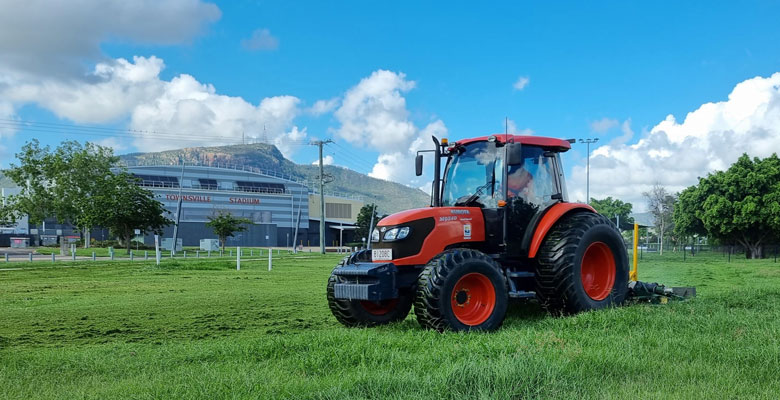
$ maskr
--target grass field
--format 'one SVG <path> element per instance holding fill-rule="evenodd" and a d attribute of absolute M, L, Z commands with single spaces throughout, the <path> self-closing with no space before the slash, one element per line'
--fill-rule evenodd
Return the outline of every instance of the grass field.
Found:
<path fill-rule="evenodd" d="M 231 260 L 165 260 L 159 268 L 151 262 L 24 263 L 21 270 L 0 271 L 0 399 L 56 398 L 450 398 L 454 399 L 577 398 L 777 398 L 780 391 L 780 263 L 734 259 L 729 263 L 719 254 L 698 255 L 683 262 L 678 253 L 662 258 L 645 254 L 638 273 L 642 280 L 698 287 L 698 298 L 686 302 L 663 305 L 635 305 L 566 317 L 549 317 L 532 303 L 513 306 L 501 331 L 488 334 L 442 334 L 422 330 L 412 316 L 395 325 L 371 329 L 346 329 L 336 323 L 325 302 L 325 282 L 339 255 L 282 255 L 268 273 L 267 260 L 243 261 L 239 272 Z"/>

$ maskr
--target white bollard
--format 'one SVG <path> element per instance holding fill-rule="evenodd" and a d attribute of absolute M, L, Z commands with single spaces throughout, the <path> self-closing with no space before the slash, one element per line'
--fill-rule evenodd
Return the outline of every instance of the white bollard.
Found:
<path fill-rule="evenodd" d="M 5 253 L 5 262 L 9 262 L 9 257 L 8 253 Z"/>
<path fill-rule="evenodd" d="M 55 254 L 53 253 L 52 252 L 51 257 L 52 262 L 55 262 Z"/>
<path fill-rule="evenodd" d="M 269 249 L 268 262 L 268 271 L 271 271 L 272 269 L 272 249 Z"/>
<path fill-rule="evenodd" d="M 92 261 L 96 261 L 96 254 L 93 250 L 92 255 Z"/>
<path fill-rule="evenodd" d="M 33 260 L 33 254 L 31 253 L 29 253 L 29 261 L 32 262 Z"/>
<path fill-rule="evenodd" d="M 144 251 L 144 260 L 148 260 L 148 251 Z"/>
<path fill-rule="evenodd" d="M 253 257 L 253 249 L 250 249 L 250 257 Z"/>
<path fill-rule="evenodd" d="M 183 251 L 183 258 L 184 258 L 188 257 L 186 255 L 186 251 Z"/>
<path fill-rule="evenodd" d="M 241 253 L 240 248 L 241 247 L 237 247 L 236 265 L 236 269 L 239 270 L 240 270 Z"/>
<path fill-rule="evenodd" d="M 74 251 L 70 254 L 72 254 L 72 261 L 75 261 L 76 259 L 76 252 Z"/>
<path fill-rule="evenodd" d="M 132 250 L 130 250 L 130 261 L 134 261 L 134 254 Z"/>

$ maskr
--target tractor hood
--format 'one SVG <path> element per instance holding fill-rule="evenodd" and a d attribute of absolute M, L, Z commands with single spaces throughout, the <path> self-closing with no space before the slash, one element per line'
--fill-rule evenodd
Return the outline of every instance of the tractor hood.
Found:
<path fill-rule="evenodd" d="M 392 249 L 392 262 L 397 265 L 423 265 L 446 248 L 459 244 L 484 241 L 485 235 L 484 219 L 480 207 L 429 207 L 404 211 L 389 216 L 379 221 L 376 228 L 379 232 L 379 241 L 372 241 L 372 249 Z M 402 239 L 385 240 L 386 233 L 395 228 L 409 228 L 407 236 Z"/>

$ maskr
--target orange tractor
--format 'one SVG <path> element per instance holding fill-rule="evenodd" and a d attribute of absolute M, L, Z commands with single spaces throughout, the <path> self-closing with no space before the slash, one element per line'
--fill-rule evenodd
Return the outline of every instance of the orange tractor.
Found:
<path fill-rule="evenodd" d="M 326 289 L 329 306 L 338 321 L 347 326 L 371 326 L 403 320 L 414 306 L 417 321 L 424 327 L 439 330 L 494 330 L 502 325 L 510 299 L 536 299 L 551 313 L 572 313 L 622 304 L 628 293 L 629 264 L 623 240 L 614 224 L 585 204 L 568 202 L 560 154 L 570 149 L 570 141 L 544 137 L 498 134 L 450 143 L 433 138 L 435 145 L 431 207 L 408 210 L 383 218 L 371 233 L 371 249 L 358 251 L 345 258 L 332 272 Z M 422 154 L 417 153 L 416 174 L 422 175 Z M 442 178 L 439 173 L 442 159 L 446 162 Z"/>

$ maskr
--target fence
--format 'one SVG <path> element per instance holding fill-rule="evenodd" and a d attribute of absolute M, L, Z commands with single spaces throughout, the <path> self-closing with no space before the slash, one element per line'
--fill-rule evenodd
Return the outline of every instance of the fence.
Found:
<path fill-rule="evenodd" d="M 749 252 L 741 245 L 718 245 L 698 244 L 674 245 L 670 243 L 664 243 L 663 256 L 678 258 L 685 260 L 689 258 L 694 257 L 700 253 L 707 254 L 719 254 L 729 262 L 733 259 L 743 258 L 749 258 Z M 762 259 L 770 259 L 776 262 L 780 256 L 780 243 L 778 244 L 768 244 L 762 246 Z M 660 254 L 660 243 L 651 243 L 639 244 L 637 249 L 641 260 L 645 253 L 652 254 Z M 632 243 L 626 243 L 626 248 L 629 253 L 634 249 Z"/>

